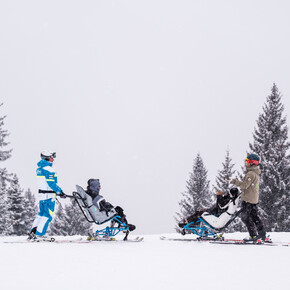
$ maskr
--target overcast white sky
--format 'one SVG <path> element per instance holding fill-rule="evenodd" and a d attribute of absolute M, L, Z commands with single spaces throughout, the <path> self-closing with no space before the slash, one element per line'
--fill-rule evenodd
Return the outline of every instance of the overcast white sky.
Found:
<path fill-rule="evenodd" d="M 204 1 L 175 1 L 171 0 L 133 1 L 8 1 L 0 0 L 0 101 L 4 102 L 0 114 L 6 114 L 5 128 L 11 133 L 9 139 L 13 154 L 12 159 L 0 165 L 19 175 L 22 187 L 37 191 L 35 173 L 40 151 L 53 148 L 57 153 L 56 166 L 59 178 L 59 184 L 67 194 L 71 194 L 77 184 L 85 186 L 88 178 L 100 178 L 104 197 L 115 205 L 123 206 L 131 223 L 135 223 L 139 233 L 157 233 L 174 231 L 173 215 L 178 209 L 178 203 L 185 188 L 196 154 L 200 153 L 208 170 L 208 177 L 213 182 L 228 148 L 237 170 L 242 165 L 258 116 L 274 82 L 282 93 L 286 116 L 290 110 L 290 6 L 289 1 Z"/>

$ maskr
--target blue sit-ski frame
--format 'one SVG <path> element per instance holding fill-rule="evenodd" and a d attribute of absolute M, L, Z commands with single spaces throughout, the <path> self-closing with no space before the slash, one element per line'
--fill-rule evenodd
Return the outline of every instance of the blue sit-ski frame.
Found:
<path fill-rule="evenodd" d="M 111 227 L 107 226 L 107 227 L 101 230 L 97 230 L 95 234 L 96 236 L 103 237 L 113 237 L 120 233 L 125 231 L 126 233 L 129 232 L 129 228 L 127 224 L 126 224 L 121 221 L 121 217 L 118 215 L 116 216 L 115 216 L 110 220 L 109 221 L 117 222 L 120 225 L 117 227 Z"/>
<path fill-rule="evenodd" d="M 210 238 L 214 238 L 217 236 L 216 233 L 215 229 L 214 229 L 201 218 L 200 217 L 197 221 L 186 224 L 183 228 L 183 234 L 186 234 L 186 230 L 187 230 L 196 235 L 199 236 L 200 239 L 210 237 Z"/>

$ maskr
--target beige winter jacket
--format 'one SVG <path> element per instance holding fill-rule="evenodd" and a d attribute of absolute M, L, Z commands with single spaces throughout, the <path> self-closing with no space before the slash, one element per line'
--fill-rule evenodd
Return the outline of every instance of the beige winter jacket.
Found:
<path fill-rule="evenodd" d="M 250 166 L 246 168 L 247 172 L 242 182 L 236 179 L 232 179 L 231 183 L 241 188 L 242 192 L 241 197 L 243 201 L 253 204 L 257 204 L 259 201 L 259 190 L 260 176 L 261 172 L 259 166 Z"/>

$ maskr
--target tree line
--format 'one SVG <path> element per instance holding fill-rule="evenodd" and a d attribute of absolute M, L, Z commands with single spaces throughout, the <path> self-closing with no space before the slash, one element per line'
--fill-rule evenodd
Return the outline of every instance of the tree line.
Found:
<path fill-rule="evenodd" d="M 253 141 L 249 143 L 249 147 L 247 153 L 255 153 L 259 155 L 261 159 L 260 167 L 261 171 L 260 196 L 259 209 L 265 225 L 266 231 L 290 231 L 290 157 L 289 150 L 290 144 L 288 140 L 288 127 L 286 123 L 286 116 L 283 115 L 284 107 L 281 100 L 282 96 L 275 83 L 273 84 L 270 95 L 267 97 L 262 110 L 258 117 L 256 126 L 253 132 Z M 218 172 L 215 182 L 216 184 L 211 188 L 210 183 L 207 177 L 207 169 L 199 152 L 193 162 L 193 169 L 186 184 L 186 191 L 182 193 L 182 197 L 179 203 L 180 211 L 176 213 L 175 219 L 177 223 L 183 218 L 190 216 L 197 210 L 203 208 L 207 208 L 215 202 L 215 195 L 218 190 L 225 192 L 229 191 L 230 185 L 229 180 L 237 176 L 241 179 L 244 174 L 238 172 L 233 169 L 235 165 L 232 161 L 229 150 L 227 150 L 222 167 Z M 241 231 L 246 230 L 240 219 L 237 219 L 225 230 L 230 231 Z M 177 225 L 175 230 L 180 231 Z"/>

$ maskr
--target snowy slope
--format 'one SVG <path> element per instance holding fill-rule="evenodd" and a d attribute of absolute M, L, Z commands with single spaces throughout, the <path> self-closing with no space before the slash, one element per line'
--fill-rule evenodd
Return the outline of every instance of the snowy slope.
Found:
<path fill-rule="evenodd" d="M 233 289 L 274 289 L 290 289 L 290 247 L 251 246 L 222 245 L 197 242 L 181 242 L 163 241 L 159 239 L 160 235 L 145 236 L 144 242 L 138 243 L 114 242 L 97 242 L 86 244 L 32 243 L 18 244 L 4 243 L 4 241 L 19 240 L 19 237 L 0 237 L 0 257 L 1 289 L 38 289 L 47 290 L 68 289 L 72 290 L 79 289 L 132 289 L 136 290 L 161 289 L 195 289 L 199 290 L 208 289 L 222 290 Z M 290 241 L 290 233 L 273 233 L 271 235 L 274 241 Z M 235 234 L 227 234 L 226 237 L 243 237 L 246 233 L 237 233 Z M 177 233 L 166 236 L 180 237 Z"/>

